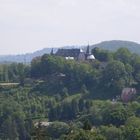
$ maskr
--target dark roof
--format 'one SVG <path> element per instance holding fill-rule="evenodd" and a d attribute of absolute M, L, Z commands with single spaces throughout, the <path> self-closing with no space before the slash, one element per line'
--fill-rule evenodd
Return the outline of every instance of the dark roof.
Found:
<path fill-rule="evenodd" d="M 80 52 L 80 49 L 59 49 L 56 53 L 56 55 L 64 57 L 69 57 L 67 56 L 74 57 L 75 58 L 76 56 L 77 58 Z"/>

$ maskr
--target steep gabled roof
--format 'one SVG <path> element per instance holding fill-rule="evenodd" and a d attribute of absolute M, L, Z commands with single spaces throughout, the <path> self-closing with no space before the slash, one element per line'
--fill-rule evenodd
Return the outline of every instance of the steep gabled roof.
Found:
<path fill-rule="evenodd" d="M 64 57 L 74 57 L 74 58 L 78 57 L 79 54 L 81 50 L 79 49 L 59 49 L 56 53 L 56 55 Z"/>

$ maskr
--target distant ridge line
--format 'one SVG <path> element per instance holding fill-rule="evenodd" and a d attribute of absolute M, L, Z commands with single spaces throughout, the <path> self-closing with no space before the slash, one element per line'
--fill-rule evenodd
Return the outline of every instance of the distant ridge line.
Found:
<path fill-rule="evenodd" d="M 135 53 L 140 54 L 140 44 L 136 42 L 131 41 L 115 40 L 112 40 L 108 41 L 103 41 L 99 43 L 92 45 L 90 45 L 90 49 L 92 49 L 96 47 L 103 48 L 101 49 L 106 49 L 111 51 L 115 51 L 119 48 L 121 47 L 125 47 L 129 49 L 132 53 Z M 20 62 L 24 63 L 26 59 L 27 64 L 28 63 L 30 63 L 33 58 L 39 56 L 41 56 L 46 53 L 48 54 L 50 53 L 52 48 L 44 48 L 44 49 L 36 51 L 32 53 L 29 53 L 17 55 L 0 55 L 0 63 L 18 62 Z M 75 45 L 71 46 L 66 46 L 57 48 L 53 48 L 55 53 L 59 48 L 70 48 L 68 49 L 75 48 L 83 48 L 83 49 L 87 47 L 88 46 L 78 46 Z"/>

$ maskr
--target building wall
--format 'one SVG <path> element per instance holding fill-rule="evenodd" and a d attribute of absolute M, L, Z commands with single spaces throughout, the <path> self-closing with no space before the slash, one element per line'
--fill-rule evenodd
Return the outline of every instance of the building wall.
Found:
<path fill-rule="evenodd" d="M 80 52 L 82 53 L 79 53 L 78 60 L 81 61 L 85 61 L 86 57 L 84 52 Z"/>

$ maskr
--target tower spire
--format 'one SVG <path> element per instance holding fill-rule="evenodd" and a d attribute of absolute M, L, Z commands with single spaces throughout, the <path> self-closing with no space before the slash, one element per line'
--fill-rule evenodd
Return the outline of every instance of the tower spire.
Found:
<path fill-rule="evenodd" d="M 86 54 L 90 54 L 90 49 L 89 46 L 90 48 L 89 44 L 88 44 L 86 52 Z"/>

